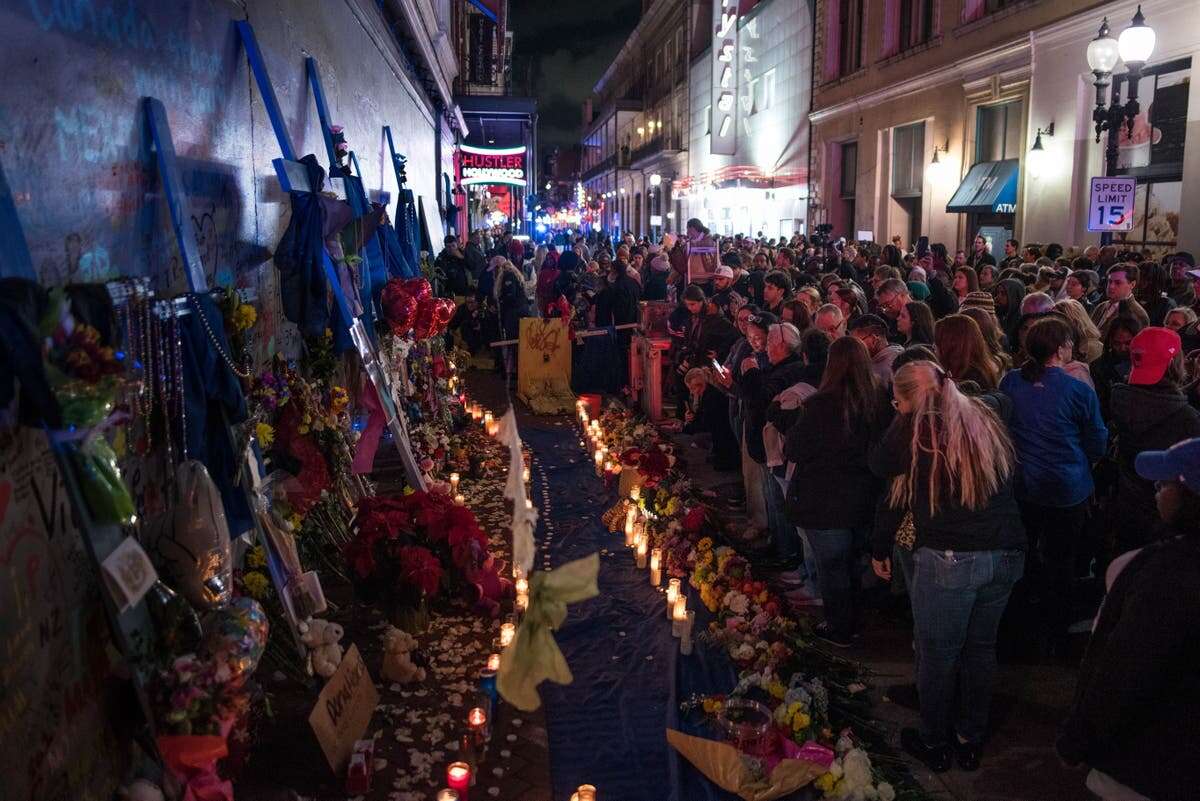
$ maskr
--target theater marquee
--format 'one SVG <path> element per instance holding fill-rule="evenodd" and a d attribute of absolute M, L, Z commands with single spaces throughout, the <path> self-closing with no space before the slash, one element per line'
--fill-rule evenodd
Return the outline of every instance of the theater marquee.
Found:
<path fill-rule="evenodd" d="M 482 148 L 464 145 L 458 148 L 455 158 L 460 186 L 505 184 L 516 186 L 526 186 L 526 150 L 525 146 L 510 148 Z"/>

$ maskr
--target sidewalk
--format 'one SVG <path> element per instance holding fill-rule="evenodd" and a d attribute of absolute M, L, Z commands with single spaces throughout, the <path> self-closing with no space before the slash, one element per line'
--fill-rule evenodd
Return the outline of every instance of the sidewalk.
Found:
<path fill-rule="evenodd" d="M 954 769 L 936 776 L 912 760 L 913 774 L 935 798 L 959 801 L 1095 801 L 1084 787 L 1084 772 L 1063 767 L 1053 749 L 1058 727 L 1074 696 L 1076 668 L 1063 662 L 1002 662 L 999 667 L 992 707 L 992 736 L 986 747 L 981 769 L 971 774 Z M 892 728 L 892 743 L 899 751 L 899 729 L 918 724 L 918 713 L 883 698 L 889 686 L 914 683 L 911 643 L 911 619 L 901 598 L 866 611 L 862 636 L 850 649 L 838 653 L 861 662 L 876 674 L 876 717 Z M 698 485 L 714 491 L 719 499 L 743 498 L 740 474 L 715 472 L 707 457 L 707 449 L 692 436 L 673 435 L 678 457 L 687 461 L 689 475 Z M 734 525 L 746 522 L 726 506 L 722 509 Z M 820 615 L 819 608 L 813 608 L 812 614 Z"/>

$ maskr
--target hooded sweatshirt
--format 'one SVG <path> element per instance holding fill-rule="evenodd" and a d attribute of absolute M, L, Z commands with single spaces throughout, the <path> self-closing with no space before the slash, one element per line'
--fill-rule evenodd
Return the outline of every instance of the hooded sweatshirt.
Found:
<path fill-rule="evenodd" d="M 1021 321 L 1021 306 L 1026 293 L 1025 285 L 1019 280 L 1012 277 L 998 282 L 997 289 L 1001 288 L 1005 290 L 1008 300 L 1008 305 L 1002 316 L 998 307 L 997 316 L 1000 326 L 1006 337 L 1007 350 L 1011 353 L 1016 353 L 1019 348 L 1019 332 Z"/>
<path fill-rule="evenodd" d="M 1112 387 L 1110 403 L 1111 424 L 1116 437 L 1117 448 L 1119 508 L 1125 526 L 1136 526 L 1143 536 L 1148 536 L 1158 525 L 1154 484 L 1138 476 L 1134 468 L 1135 457 L 1144 450 L 1164 450 L 1181 441 L 1200 436 L 1200 412 L 1190 406 L 1184 393 L 1171 387 L 1117 384 Z"/>
<path fill-rule="evenodd" d="M 898 355 L 903 352 L 903 348 L 896 344 L 890 344 L 872 356 L 872 371 L 884 385 L 891 386 L 893 373 L 892 364 Z"/>

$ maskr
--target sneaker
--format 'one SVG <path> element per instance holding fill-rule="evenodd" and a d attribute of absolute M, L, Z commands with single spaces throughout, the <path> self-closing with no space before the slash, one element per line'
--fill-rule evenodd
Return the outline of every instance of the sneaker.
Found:
<path fill-rule="evenodd" d="M 836 633 L 832 629 L 827 623 L 823 622 L 814 626 L 814 634 L 820 639 L 838 648 L 849 648 L 852 644 L 852 639 Z"/>
<path fill-rule="evenodd" d="M 968 772 L 972 772 L 980 768 L 982 746 L 980 744 L 963 742 L 956 739 L 954 749 L 957 763 L 961 770 Z"/>
<path fill-rule="evenodd" d="M 951 749 L 947 746 L 930 746 L 926 744 L 918 730 L 911 728 L 905 728 L 901 730 L 900 740 L 902 748 L 908 753 L 926 766 L 932 773 L 943 773 L 951 767 Z"/>

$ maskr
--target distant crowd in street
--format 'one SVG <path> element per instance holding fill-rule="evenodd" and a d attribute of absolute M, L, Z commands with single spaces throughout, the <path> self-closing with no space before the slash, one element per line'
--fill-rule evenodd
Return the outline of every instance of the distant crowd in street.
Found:
<path fill-rule="evenodd" d="M 1200 406 L 1200 273 L 1190 252 L 1160 255 L 1118 245 L 1078 247 L 1006 240 L 995 255 L 982 236 L 960 251 L 929 241 L 875 243 L 818 237 L 715 236 L 697 219 L 683 233 L 650 241 L 627 234 L 614 242 L 596 233 L 538 246 L 498 232 L 473 232 L 464 246 L 450 236 L 436 266 L 442 294 L 463 297 L 456 325 L 474 349 L 516 335 L 521 316 L 566 316 L 577 328 L 639 323 L 642 300 L 669 304 L 670 387 L 682 430 L 707 436 L 715 469 L 740 472 L 752 531 L 736 544 L 790 588 L 795 605 L 821 608 L 818 635 L 834 647 L 851 647 L 858 636 L 865 580 L 903 582 L 911 605 L 919 728 L 902 732 L 903 747 L 935 771 L 978 768 L 986 739 L 998 638 L 1031 643 L 1043 658 L 1064 658 L 1076 638 L 1087 638 L 1076 697 L 1058 746 L 1063 760 L 1088 765 L 1087 787 L 1104 799 L 1178 799 L 1194 797 L 1200 758 Z M 1099 608 L 1078 590 L 1089 579 L 1105 591 Z"/>

